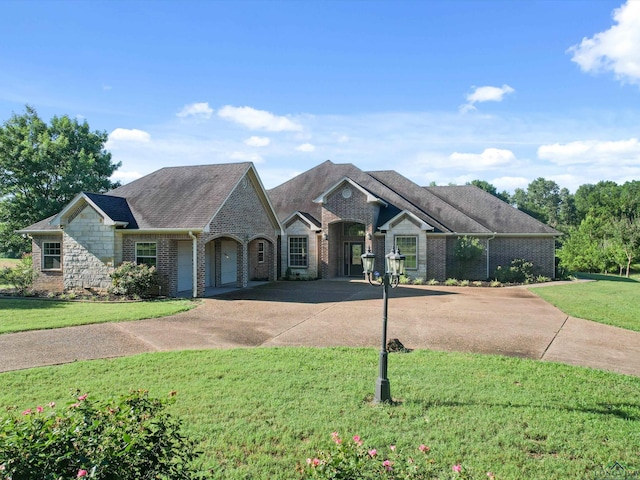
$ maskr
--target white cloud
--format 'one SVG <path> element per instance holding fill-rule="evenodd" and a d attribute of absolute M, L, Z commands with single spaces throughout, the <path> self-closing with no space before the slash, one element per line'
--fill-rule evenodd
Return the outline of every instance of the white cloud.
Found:
<path fill-rule="evenodd" d="M 189 104 L 184 106 L 182 110 L 176 114 L 179 117 L 184 118 L 190 116 L 202 118 L 207 119 L 211 118 L 213 113 L 213 109 L 209 107 L 208 102 L 203 102 L 199 103 L 195 103 Z"/>
<path fill-rule="evenodd" d="M 236 107 L 228 105 L 221 108 L 217 114 L 222 118 L 243 125 L 253 130 L 263 130 L 275 132 L 286 131 L 300 131 L 304 128 L 300 124 L 296 123 L 284 116 L 277 116 L 267 111 L 255 109 L 247 106 L 241 107 Z"/>
<path fill-rule="evenodd" d="M 522 177 L 503 176 L 494 179 L 490 182 L 495 186 L 498 191 L 513 191 L 517 188 L 521 188 L 526 189 L 530 181 L 529 179 Z"/>
<path fill-rule="evenodd" d="M 251 137 L 245 140 L 244 141 L 245 144 L 250 146 L 257 147 L 261 147 L 268 146 L 270 143 L 270 139 L 267 137 L 251 136 Z"/>
<path fill-rule="evenodd" d="M 265 160 L 258 154 L 253 152 L 240 152 L 232 152 L 229 156 L 230 160 L 247 161 L 257 163 L 261 163 Z"/>
<path fill-rule="evenodd" d="M 508 85 L 505 84 L 501 87 L 487 86 L 475 87 L 473 92 L 467 95 L 467 103 L 461 106 L 460 109 L 463 112 L 476 109 L 475 104 L 490 101 L 501 102 L 504 96 L 507 94 L 513 93 L 515 90 Z"/>
<path fill-rule="evenodd" d="M 610 29 L 596 34 L 590 38 L 584 38 L 580 43 L 569 48 L 568 52 L 573 55 L 571 60 L 579 65 L 583 71 L 594 73 L 612 71 L 618 79 L 625 82 L 640 84 L 640 3 L 636 0 L 627 0 L 626 4 L 613 11 L 613 18 L 616 23 Z"/>
<path fill-rule="evenodd" d="M 582 141 L 576 141 L 563 144 L 558 143 L 545 145 L 541 145 L 537 151 L 538 158 L 563 166 L 584 164 L 591 165 L 608 165 L 613 166 L 630 165 L 635 166 L 640 164 L 640 143 L 636 137 L 628 140 L 614 141 L 598 141 L 594 140 Z"/>
<path fill-rule="evenodd" d="M 305 143 L 296 147 L 297 152 L 298 151 L 305 152 L 311 152 L 315 151 L 315 146 L 309 143 Z"/>
<path fill-rule="evenodd" d="M 104 144 L 106 149 L 113 148 L 118 143 L 124 142 L 147 143 L 152 139 L 149 133 L 138 129 L 133 129 L 115 128 L 108 137 L 108 141 Z"/>
<path fill-rule="evenodd" d="M 111 180 L 119 181 L 124 184 L 142 177 L 144 175 L 136 171 L 117 171 L 111 176 Z"/>
<path fill-rule="evenodd" d="M 487 148 L 481 154 L 469 153 L 464 153 L 454 152 L 449 157 L 448 167 L 464 167 L 470 170 L 483 170 L 506 165 L 513 163 L 516 159 L 514 153 L 509 150 L 493 148 Z"/>

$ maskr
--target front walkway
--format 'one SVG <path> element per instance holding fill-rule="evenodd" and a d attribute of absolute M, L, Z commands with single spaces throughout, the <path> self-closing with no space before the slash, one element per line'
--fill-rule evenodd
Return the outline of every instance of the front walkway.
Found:
<path fill-rule="evenodd" d="M 152 351 L 269 346 L 353 346 L 380 347 L 382 291 L 361 281 L 301 281 L 297 282 L 276 282 L 225 292 L 204 300 L 198 308 L 169 317 L 131 322 L 101 324 L 50 330 L 0 335 L 0 371 L 4 371 L 90 359 L 114 357 Z M 388 338 L 398 338 L 408 348 L 456 351 L 497 354 L 568 363 L 640 376 L 640 333 L 569 317 L 522 287 L 497 288 L 401 286 L 390 293 L 389 306 Z"/>

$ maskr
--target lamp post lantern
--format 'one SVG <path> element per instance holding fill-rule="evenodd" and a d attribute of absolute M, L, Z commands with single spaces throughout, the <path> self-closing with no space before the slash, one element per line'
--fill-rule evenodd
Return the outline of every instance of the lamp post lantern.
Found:
<path fill-rule="evenodd" d="M 395 246 L 385 257 L 385 272 L 381 277 L 374 269 L 375 256 L 369 247 L 367 252 L 361 256 L 365 279 L 373 286 L 383 286 L 383 303 L 382 336 L 381 348 L 379 362 L 379 373 L 376 385 L 374 399 L 378 403 L 391 401 L 390 385 L 387 374 L 387 324 L 388 296 L 389 288 L 396 288 L 399 283 L 399 277 L 404 274 L 404 266 L 405 256 L 400 254 L 400 249 Z"/>

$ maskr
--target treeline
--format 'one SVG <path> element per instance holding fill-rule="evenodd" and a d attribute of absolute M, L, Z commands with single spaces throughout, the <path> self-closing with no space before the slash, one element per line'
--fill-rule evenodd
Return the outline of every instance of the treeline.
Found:
<path fill-rule="evenodd" d="M 565 234 L 558 241 L 558 255 L 561 267 L 570 271 L 605 272 L 615 272 L 628 276 L 635 260 L 640 257 L 640 180 L 629 181 L 621 185 L 611 181 L 601 181 L 596 184 L 582 184 L 573 195 L 565 188 L 561 188 L 554 181 L 538 178 L 530 183 L 526 189 L 517 188 L 512 196 L 506 192 L 497 192 L 496 187 L 485 181 L 477 180 L 470 182 Z"/>

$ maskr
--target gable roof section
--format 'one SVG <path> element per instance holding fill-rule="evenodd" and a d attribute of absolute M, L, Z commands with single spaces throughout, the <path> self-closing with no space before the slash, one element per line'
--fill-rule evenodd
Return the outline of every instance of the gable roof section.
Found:
<path fill-rule="evenodd" d="M 473 185 L 465 185 L 463 186 L 452 186 L 422 187 L 425 191 L 436 196 L 493 232 L 507 234 L 548 235 L 559 236 L 560 232 L 541 222 L 483 190 Z M 474 233 L 461 230 L 455 230 L 461 233 Z"/>
<path fill-rule="evenodd" d="M 481 234 L 485 233 L 488 234 L 493 232 L 488 228 L 467 215 L 459 209 L 444 201 L 439 197 L 421 187 L 395 171 L 377 171 L 368 173 L 385 185 L 402 196 L 421 210 L 428 213 L 440 226 L 441 231 L 452 232 L 463 232 Z"/>
<path fill-rule="evenodd" d="M 387 207 L 381 207 L 378 225 L 381 220 L 387 221 L 395 216 L 399 211 L 407 210 L 423 221 L 435 227 L 436 231 L 448 231 L 443 225 L 425 212 L 369 174 L 350 164 L 335 164 L 329 160 L 268 191 L 279 218 L 284 219 L 288 217 L 295 211 L 303 211 L 308 212 L 316 218 L 321 218 L 322 205 L 313 201 L 338 184 L 346 177 L 366 191 L 387 203 Z"/>
<path fill-rule="evenodd" d="M 388 203 L 373 194 L 349 178 L 345 176 L 331 187 L 321 194 L 313 201 L 317 203 L 322 203 L 326 202 L 328 196 L 335 192 L 338 188 L 347 183 L 364 194 L 367 198 L 367 202 L 372 203 L 378 203 L 383 206 L 388 206 Z"/>
<path fill-rule="evenodd" d="M 249 162 L 207 165 L 179 167 L 166 167 L 109 192 L 109 196 L 126 198 L 139 229 L 204 229 L 214 214 L 226 200 L 242 178 L 253 165 Z"/>

